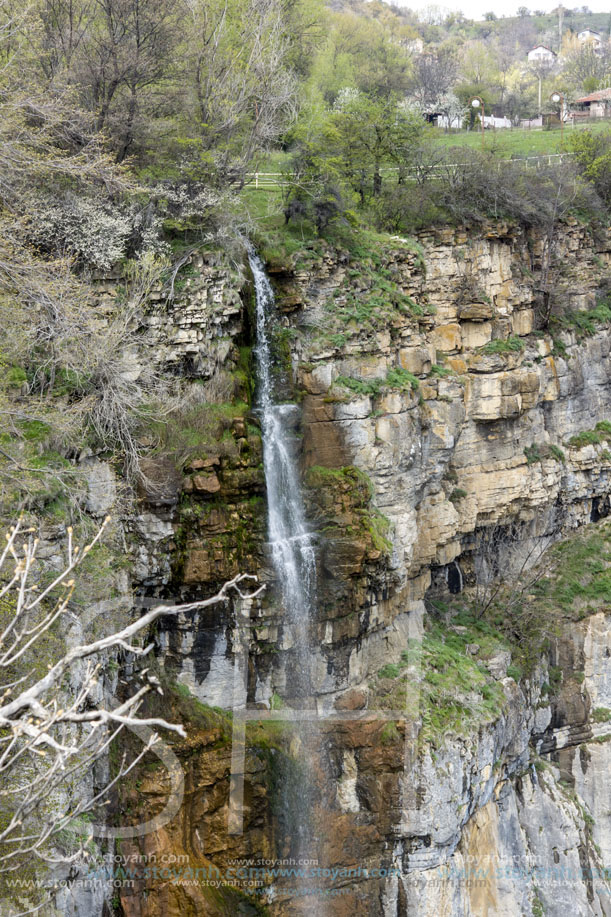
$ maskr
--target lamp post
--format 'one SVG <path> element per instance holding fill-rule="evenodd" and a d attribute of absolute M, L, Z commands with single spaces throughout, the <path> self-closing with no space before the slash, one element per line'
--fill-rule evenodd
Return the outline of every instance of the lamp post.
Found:
<path fill-rule="evenodd" d="M 564 122 L 563 118 L 564 110 L 564 97 L 559 91 L 555 91 L 551 93 L 550 100 L 557 104 L 560 103 L 560 115 L 561 137 L 561 145 L 563 141 Z"/>
<path fill-rule="evenodd" d="M 484 123 L 485 113 L 484 104 L 483 100 L 479 97 L 475 97 L 470 100 L 470 104 L 473 109 L 477 110 L 481 108 L 481 136 L 482 152 L 484 149 Z"/>

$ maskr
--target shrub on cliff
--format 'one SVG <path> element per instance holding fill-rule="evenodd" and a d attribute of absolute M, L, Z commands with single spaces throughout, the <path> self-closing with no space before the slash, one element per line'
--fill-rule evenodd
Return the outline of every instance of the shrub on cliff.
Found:
<path fill-rule="evenodd" d="M 120 211 L 113 211 L 107 202 L 69 196 L 63 200 L 57 199 L 41 202 L 36 217 L 28 226 L 28 237 L 41 250 L 62 250 L 80 260 L 102 270 L 109 270 L 124 257 L 131 229 L 129 221 Z"/>
<path fill-rule="evenodd" d="M 372 211 L 379 229 L 406 233 L 437 222 L 480 224 L 490 219 L 507 219 L 529 226 L 550 226 L 571 212 L 604 220 L 603 207 L 593 188 L 581 179 L 569 163 L 535 168 L 522 161 L 512 161 L 466 148 L 454 148 L 446 151 L 429 152 L 408 183 L 401 185 L 387 185 Z"/>
<path fill-rule="evenodd" d="M 570 136 L 566 144 L 568 150 L 574 154 L 574 158 L 578 169 L 585 180 L 592 184 L 600 198 L 607 204 L 611 204 L 611 129 L 603 132 L 596 132 L 589 130 L 584 130 Z"/>
<path fill-rule="evenodd" d="M 152 364 L 134 365 L 134 358 L 139 338 L 138 311 L 168 265 L 153 255 L 127 266 L 122 302 L 118 303 L 102 327 L 91 287 L 72 273 L 69 260 L 42 261 L 5 235 L 2 244 L 13 244 L 13 261 L 0 261 L 0 318 L 4 332 L 3 361 L 24 377 L 23 384 L 31 397 L 24 405 L 13 386 L 0 386 L 0 403 L 17 421 L 6 431 L 0 462 L 0 498 L 36 506 L 42 478 L 65 484 L 72 496 L 76 496 L 74 467 L 63 468 L 63 459 L 81 451 L 85 445 L 114 452 L 132 477 L 138 473 L 140 448 L 137 431 L 145 419 L 160 412 L 151 402 L 161 390 L 160 380 Z M 53 499 L 55 486 L 44 490 Z M 36 442 L 25 433 L 36 430 Z"/>
<path fill-rule="evenodd" d="M 455 164 L 449 164 L 441 171 L 440 204 L 452 218 L 466 222 L 481 222 L 488 218 L 513 220 L 529 226 L 545 226 L 574 211 L 586 212 L 594 216 L 600 214 L 600 204 L 587 186 L 581 181 L 570 164 L 533 167 L 522 161 L 504 160 L 489 154 L 464 149 L 450 152 L 456 160 Z"/>
<path fill-rule="evenodd" d="M 411 233 L 446 221 L 447 217 L 431 187 L 411 182 L 402 184 L 385 185 L 379 197 L 371 204 L 369 214 L 377 230 L 393 233 Z"/>

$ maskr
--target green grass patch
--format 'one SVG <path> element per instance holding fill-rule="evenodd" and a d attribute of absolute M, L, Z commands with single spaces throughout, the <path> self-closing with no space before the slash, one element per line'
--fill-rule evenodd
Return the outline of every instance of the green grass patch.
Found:
<path fill-rule="evenodd" d="M 560 447 L 554 444 L 550 444 L 548 447 L 551 456 L 561 463 L 565 463 L 566 459 L 565 453 L 563 451 Z"/>
<path fill-rule="evenodd" d="M 360 537 L 364 537 L 370 542 L 373 549 L 387 555 L 392 549 L 392 544 L 388 537 L 390 530 L 390 521 L 378 511 L 373 502 L 374 490 L 372 482 L 366 474 L 354 466 L 346 466 L 342 468 L 327 468 L 323 466 L 312 466 L 306 473 L 305 482 L 311 497 L 318 505 L 318 511 L 327 521 L 326 531 L 331 535 L 337 534 Z M 337 507 L 341 507 L 340 516 L 336 519 Z M 350 522 L 346 522 L 346 516 L 350 517 Z"/>
<path fill-rule="evenodd" d="M 232 431 L 232 424 L 235 419 L 245 417 L 250 410 L 248 402 L 236 400 L 231 402 L 198 404 L 188 406 L 177 410 L 149 423 L 149 429 L 158 441 L 157 452 L 173 455 L 177 466 L 182 466 L 192 459 L 220 455 L 237 456 L 237 447 Z"/>
<path fill-rule="evenodd" d="M 51 427 L 45 422 L 38 420 L 21 420 L 17 425 L 20 430 L 23 437 L 26 441 L 33 443 L 41 443 L 45 441 L 51 432 Z"/>
<path fill-rule="evenodd" d="M 208 729 L 217 728 L 221 730 L 222 737 L 226 740 L 230 739 L 232 728 L 232 716 L 231 712 L 218 707 L 212 707 L 202 702 L 194 695 L 186 684 L 179 682 L 175 682 L 170 685 L 163 685 L 169 696 L 170 701 L 178 707 L 181 713 L 181 721 L 191 723 L 194 727 Z"/>
<path fill-rule="evenodd" d="M 562 449 L 556 445 L 552 444 L 542 444 L 534 443 L 529 446 L 525 447 L 523 451 L 529 465 L 541 462 L 545 459 L 551 458 L 563 464 L 567 460 Z"/>
<path fill-rule="evenodd" d="M 382 379 L 365 380 L 341 375 L 335 380 L 335 384 L 343 387 L 358 395 L 377 397 L 389 390 L 397 390 L 405 392 L 419 391 L 420 383 L 416 376 L 400 367 L 388 371 L 386 376 Z"/>
<path fill-rule="evenodd" d="M 588 527 L 574 536 L 552 547 L 547 555 L 547 563 L 554 572 L 540 579 L 532 586 L 533 600 L 539 614 L 552 614 L 555 609 L 577 618 L 581 617 L 584 611 L 595 612 L 611 603 L 611 524 L 604 519 L 602 522 Z"/>
<path fill-rule="evenodd" d="M 384 666 L 378 671 L 378 677 L 383 678 L 396 678 L 400 673 L 400 669 L 398 664 L 389 663 Z"/>
<path fill-rule="evenodd" d="M 440 364 L 434 364 L 431 366 L 430 375 L 433 376 L 442 377 L 446 377 L 453 374 L 452 370 Z"/>
<path fill-rule="evenodd" d="M 497 354 L 515 352 L 522 352 L 525 347 L 524 341 L 519 337 L 515 336 L 511 336 L 504 340 L 498 339 L 490 341 L 479 348 L 479 352 L 487 354 Z"/>
<path fill-rule="evenodd" d="M 590 719 L 595 723 L 603 723 L 611 721 L 611 709 L 604 707 L 597 707 L 592 711 Z"/>
<path fill-rule="evenodd" d="M 388 388 L 394 389 L 398 389 L 402 391 L 418 391 L 420 384 L 416 376 L 410 372 L 401 368 L 389 370 L 386 377 L 385 383 Z"/>
<path fill-rule="evenodd" d="M 20 388 L 24 382 L 27 382 L 27 376 L 24 370 L 19 366 L 9 366 L 4 368 L 4 372 L 2 374 L 4 383 L 11 388 Z"/>
<path fill-rule="evenodd" d="M 604 420 L 597 423 L 593 430 L 586 430 L 571 437 L 568 441 L 568 445 L 574 448 L 582 448 L 588 445 L 598 445 L 611 439 L 611 422 Z"/>
<path fill-rule="evenodd" d="M 432 623 L 423 640 L 422 665 L 423 676 L 422 693 L 422 713 L 423 727 L 420 740 L 439 746 L 447 735 L 463 735 L 477 725 L 496 720 L 501 714 L 505 704 L 505 699 L 502 687 L 467 649 L 467 644 L 478 643 L 482 657 L 504 645 L 499 636 L 492 636 L 490 630 L 473 619 L 463 615 L 461 624 L 467 631 L 458 633 L 438 622 Z"/>
<path fill-rule="evenodd" d="M 594 429 L 589 431 L 585 431 L 573 436 L 569 440 L 569 445 L 575 448 L 582 448 L 588 445 L 598 445 L 601 441 L 601 437 Z"/>
<path fill-rule="evenodd" d="M 386 745 L 393 744 L 401 740 L 401 736 L 395 722 L 393 721 L 389 721 L 384 726 L 380 734 L 380 741 L 382 745 Z"/>
<path fill-rule="evenodd" d="M 472 614 L 464 610 L 456 615 L 449 626 L 433 618 L 429 619 L 421 642 L 414 639 L 396 663 L 387 663 L 377 672 L 377 681 L 373 683 L 374 699 L 371 706 L 383 709 L 403 708 L 410 701 L 413 685 L 407 679 L 407 666 L 414 665 L 421 670 L 421 682 L 415 686 L 423 727 L 420 734 L 420 742 L 438 747 L 443 743 L 446 736 L 464 735 L 482 724 L 496 720 L 504 710 L 505 700 L 502 687 L 490 674 L 485 666 L 485 659 L 508 647 L 506 637 L 489 622 L 478 619 Z M 476 643 L 480 648 L 476 657 L 469 650 L 468 645 Z M 379 682 L 389 678 L 395 683 L 388 688 Z M 521 669 L 514 665 L 514 675 L 521 674 Z"/>
<path fill-rule="evenodd" d="M 606 298 L 589 311 L 568 311 L 560 315 L 553 315 L 550 321 L 550 326 L 553 334 L 555 330 L 565 330 L 574 332 L 579 340 L 592 336 L 601 328 L 611 324 L 611 302 Z"/>
<path fill-rule="evenodd" d="M 563 151 L 563 135 L 560 130 L 513 129 L 494 130 L 486 130 L 484 140 L 486 150 L 501 158 L 523 157 L 555 154 Z M 444 132 L 439 130 L 433 135 L 439 145 L 449 147 L 468 147 L 477 150 L 481 149 L 481 130 Z M 589 123 L 585 127 L 580 125 L 570 129 L 571 134 L 590 127 Z M 593 123 L 592 127 L 596 130 L 604 130 L 604 126 Z"/>
<path fill-rule="evenodd" d="M 373 497 L 373 485 L 368 475 L 354 466 L 345 466 L 341 468 L 330 468 L 323 466 L 313 466 L 306 472 L 306 484 L 313 487 L 333 487 L 334 484 L 347 485 L 350 490 L 356 489 L 361 496 L 365 494 L 368 500 Z"/>

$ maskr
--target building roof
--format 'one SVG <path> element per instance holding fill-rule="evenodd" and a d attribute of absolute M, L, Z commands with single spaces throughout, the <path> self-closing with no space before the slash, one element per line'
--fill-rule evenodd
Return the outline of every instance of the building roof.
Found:
<path fill-rule="evenodd" d="M 578 36 L 588 34 L 601 38 L 601 33 L 595 30 L 589 29 L 591 28 L 587 28 L 582 30 L 578 33 Z"/>
<path fill-rule="evenodd" d="M 533 52 L 534 51 L 541 49 L 545 50 L 552 54 L 552 55 L 557 56 L 555 52 L 551 49 L 548 47 L 541 44 L 540 44 L 530 49 L 529 54 Z"/>
<path fill-rule="evenodd" d="M 611 101 L 611 87 L 609 87 L 592 93 L 584 97 L 576 99 L 575 102 L 578 104 L 601 101 Z"/>

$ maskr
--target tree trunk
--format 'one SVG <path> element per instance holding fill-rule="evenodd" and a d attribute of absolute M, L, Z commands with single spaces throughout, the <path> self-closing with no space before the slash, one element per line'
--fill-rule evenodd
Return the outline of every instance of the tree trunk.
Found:
<path fill-rule="evenodd" d="M 132 84 L 124 137 L 120 148 L 116 156 L 117 163 L 122 163 L 127 155 L 129 148 L 134 140 L 134 123 L 137 110 L 137 88 L 135 84 Z"/>
<path fill-rule="evenodd" d="M 379 162 L 376 162 L 374 167 L 373 188 L 373 196 L 376 197 L 380 196 L 382 188 L 382 181 L 380 171 L 380 166 Z"/>

